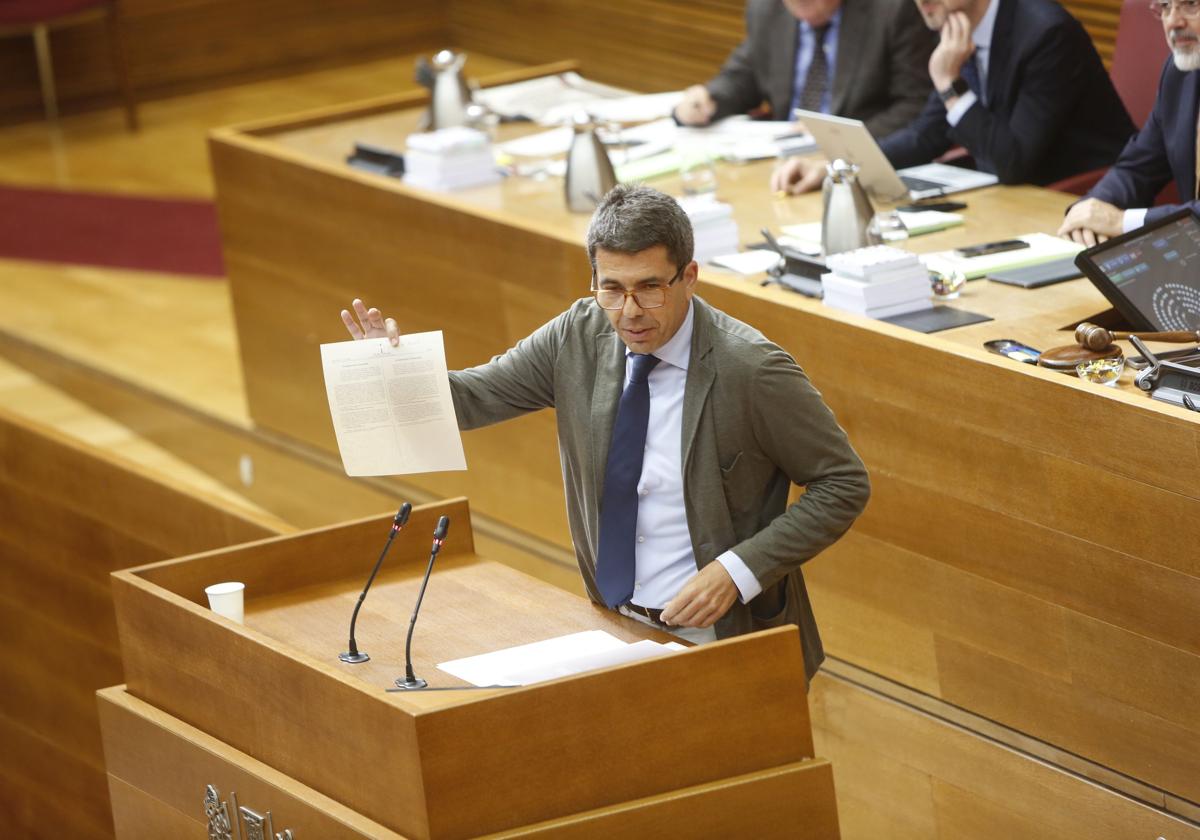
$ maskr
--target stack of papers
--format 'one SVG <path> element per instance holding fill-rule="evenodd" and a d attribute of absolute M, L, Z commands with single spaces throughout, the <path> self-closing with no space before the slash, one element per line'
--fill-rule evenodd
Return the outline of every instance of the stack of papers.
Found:
<path fill-rule="evenodd" d="M 687 649 L 675 642 L 663 644 L 649 640 L 628 644 L 604 631 L 596 630 L 582 632 L 438 664 L 437 668 L 476 686 L 509 686 L 526 685 L 606 667 L 662 656 Z"/>
<path fill-rule="evenodd" d="M 447 191 L 493 183 L 501 177 L 496 167 L 490 142 L 486 134 L 474 129 L 463 127 L 454 127 L 426 133 L 411 134 L 406 141 L 404 183 L 432 190 Z"/>
<path fill-rule="evenodd" d="M 602 99 L 623 98 L 630 95 L 629 91 L 588 80 L 573 71 L 556 75 L 540 77 L 520 82 L 478 90 L 473 93 L 472 99 L 495 113 L 508 118 L 525 118 L 544 123 L 549 123 L 545 115 L 553 109 L 583 105 Z"/>
<path fill-rule="evenodd" d="M 897 211 L 908 232 L 909 236 L 915 236 L 933 232 L 964 224 L 964 217 L 960 214 L 931 210 L 921 210 L 919 211 Z"/>
<path fill-rule="evenodd" d="M 695 245 L 694 258 L 702 263 L 713 257 L 732 253 L 738 251 L 739 233 L 737 224 L 733 217 L 732 205 L 719 201 L 711 195 L 680 198 L 679 203 L 692 222 Z"/>
<path fill-rule="evenodd" d="M 951 250 L 924 255 L 923 260 L 929 270 L 947 274 L 960 271 L 968 280 L 985 276 L 992 272 L 1037 265 L 1077 254 L 1083 246 L 1068 240 L 1042 233 L 1035 233 L 1014 237 L 1028 243 L 1031 247 L 975 257 L 960 257 Z"/>
<path fill-rule="evenodd" d="M 873 318 L 884 318 L 932 308 L 929 274 L 915 254 L 888 246 L 873 246 L 826 257 L 826 263 L 832 271 L 822 275 L 823 301 L 828 306 Z"/>

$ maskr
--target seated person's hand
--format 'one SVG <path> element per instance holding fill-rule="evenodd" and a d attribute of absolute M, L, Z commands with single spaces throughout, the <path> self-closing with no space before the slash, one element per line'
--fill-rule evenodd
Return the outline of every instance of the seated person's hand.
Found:
<path fill-rule="evenodd" d="M 1058 232 L 1059 236 L 1072 240 L 1087 247 L 1091 247 L 1123 232 L 1123 211 L 1115 206 L 1091 197 L 1073 205 L 1066 215 Z"/>
<path fill-rule="evenodd" d="M 696 126 L 708 125 L 717 109 L 717 104 L 707 89 L 701 85 L 695 85 L 685 89 L 683 99 L 676 107 L 674 113 L 677 120 L 683 125 Z"/>
<path fill-rule="evenodd" d="M 803 157 L 792 157 L 777 166 L 771 175 L 770 187 L 773 192 L 797 195 L 814 190 L 822 184 L 826 173 L 827 161 L 821 158 Z"/>
<path fill-rule="evenodd" d="M 356 340 L 387 337 L 393 346 L 397 346 L 400 333 L 394 319 L 390 318 L 384 319 L 380 311 L 373 307 L 368 309 L 361 300 L 356 298 L 352 301 L 353 314 L 344 308 L 341 312 L 341 318 L 352 338 Z"/>

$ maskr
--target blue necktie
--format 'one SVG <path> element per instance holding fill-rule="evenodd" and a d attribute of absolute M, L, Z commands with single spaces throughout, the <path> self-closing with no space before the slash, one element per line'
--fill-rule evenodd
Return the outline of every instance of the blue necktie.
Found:
<path fill-rule="evenodd" d="M 599 540 L 597 563 L 597 585 L 606 604 L 612 609 L 629 601 L 633 592 L 635 572 L 635 547 L 638 504 L 637 486 L 641 476 L 648 424 L 650 400 L 648 374 L 660 360 L 652 355 L 630 354 L 627 359 L 630 366 L 629 381 L 622 394 L 613 430 L 606 468 L 601 502 Z"/>
<path fill-rule="evenodd" d="M 967 84 L 971 91 L 974 92 L 981 102 L 985 101 L 985 96 L 981 86 L 981 82 L 975 53 L 973 52 L 961 68 L 960 75 Z"/>

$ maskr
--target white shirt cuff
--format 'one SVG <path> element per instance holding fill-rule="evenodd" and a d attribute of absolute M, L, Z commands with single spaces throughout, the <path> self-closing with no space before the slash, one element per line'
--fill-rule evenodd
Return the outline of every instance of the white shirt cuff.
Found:
<path fill-rule="evenodd" d="M 1123 216 L 1122 228 L 1123 232 L 1127 232 L 1143 226 L 1145 222 L 1145 217 L 1149 208 L 1125 209 Z"/>
<path fill-rule="evenodd" d="M 965 114 L 977 101 L 977 95 L 972 91 L 968 91 L 958 98 L 954 106 L 947 111 L 946 119 L 950 126 L 956 126 Z"/>
<path fill-rule="evenodd" d="M 733 551 L 727 551 L 715 559 L 721 563 L 730 575 L 739 591 L 740 599 L 743 604 L 747 603 L 762 592 L 762 586 L 754 575 L 740 558 Z"/>

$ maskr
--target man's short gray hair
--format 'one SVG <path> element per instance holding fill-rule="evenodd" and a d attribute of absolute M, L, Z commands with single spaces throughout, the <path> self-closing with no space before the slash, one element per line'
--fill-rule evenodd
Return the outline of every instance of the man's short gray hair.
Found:
<path fill-rule="evenodd" d="M 670 196 L 644 185 L 616 185 L 603 197 L 592 217 L 587 233 L 587 250 L 590 263 L 595 271 L 597 248 L 631 255 L 659 245 L 665 246 L 668 257 L 678 269 L 692 262 L 694 250 L 693 229 L 689 218 L 677 202 Z"/>

